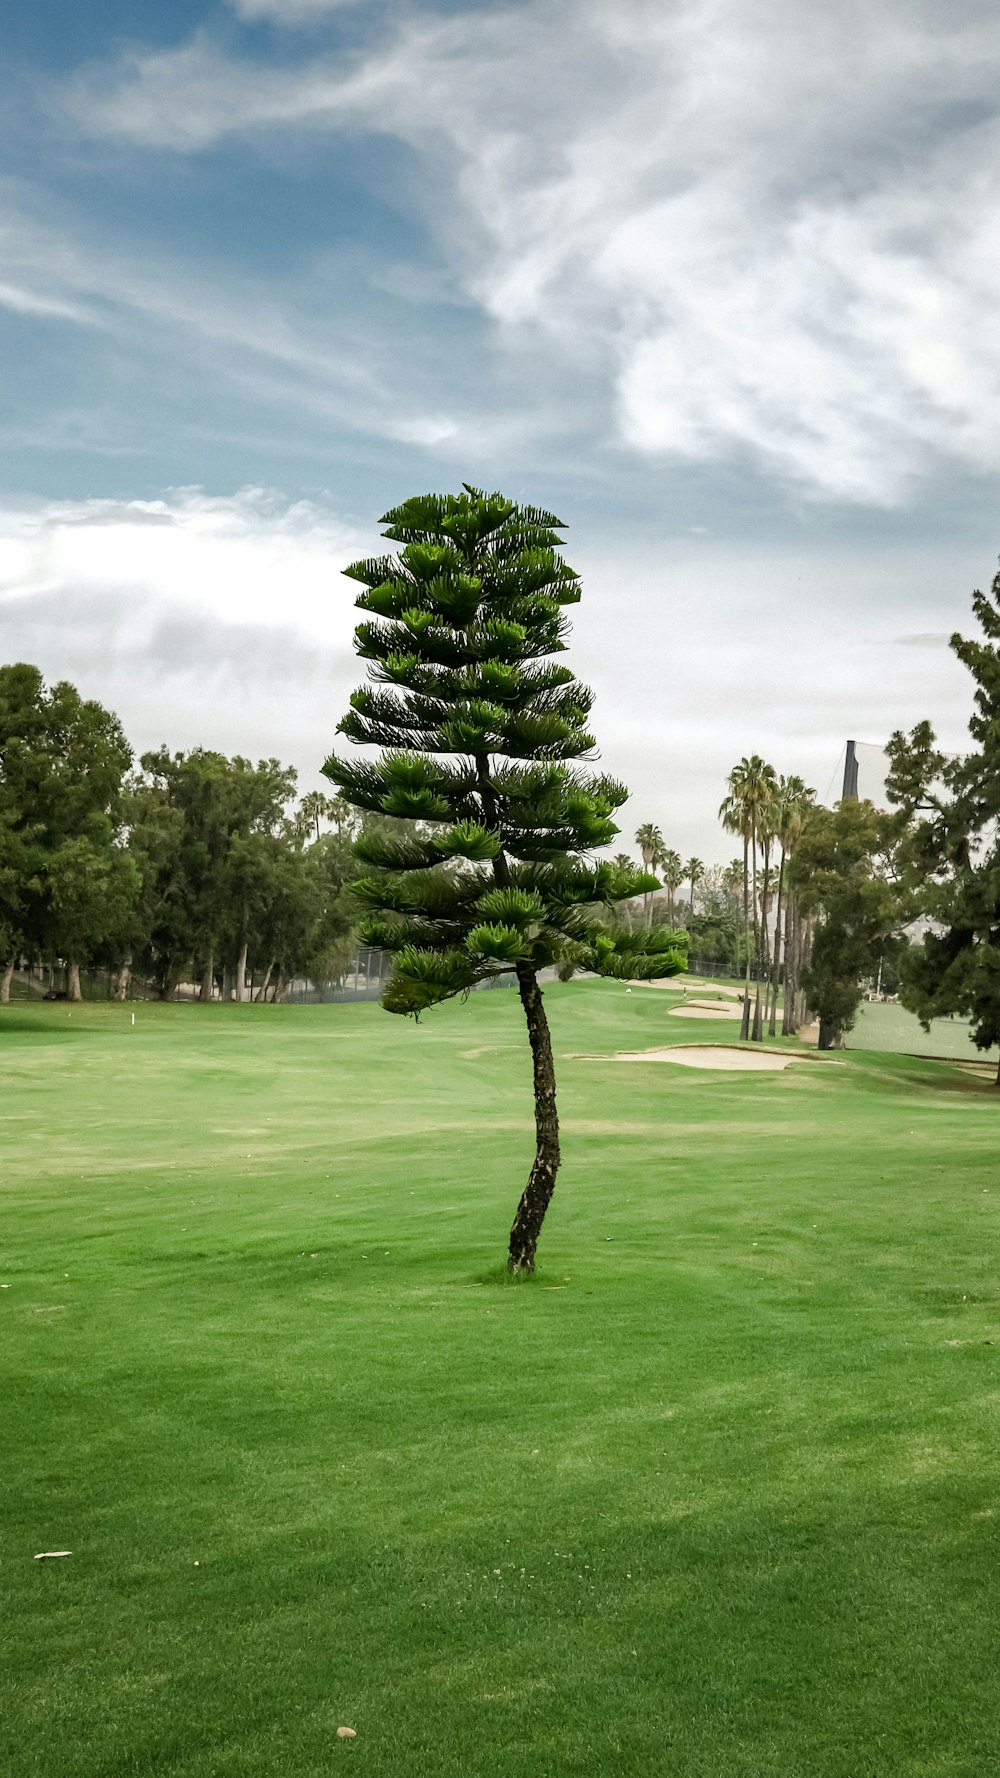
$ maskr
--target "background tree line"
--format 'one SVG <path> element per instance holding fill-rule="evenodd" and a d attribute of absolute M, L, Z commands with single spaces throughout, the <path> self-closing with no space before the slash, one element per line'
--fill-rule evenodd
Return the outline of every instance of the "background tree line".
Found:
<path fill-rule="evenodd" d="M 649 823 L 637 829 L 636 842 L 647 867 L 658 870 L 671 908 L 690 933 L 691 965 L 744 977 L 741 1039 L 754 1041 L 797 1032 L 804 1024 L 818 1021 L 821 1047 L 836 1046 L 853 1022 L 865 982 L 878 979 L 886 989 L 897 987 L 902 959 L 909 947 L 906 929 L 917 913 L 911 896 L 902 895 L 898 849 L 902 829 L 899 817 L 852 798 L 826 808 L 798 775 L 781 776 L 760 755 L 750 755 L 732 768 L 719 814 L 724 830 L 741 839 L 741 855 L 725 867 L 708 867 L 667 847 L 659 828 Z M 654 896 L 647 896 L 635 919 L 651 918 Z M 687 887 L 687 897 L 676 903 L 677 890 Z"/>
<path fill-rule="evenodd" d="M 117 998 L 125 998 L 133 971 L 166 999 L 182 980 L 199 982 L 201 999 L 211 999 L 231 980 L 235 998 L 279 999 L 295 974 L 327 979 L 340 975 L 353 950 L 352 908 L 347 890 L 356 817 L 340 799 L 313 792 L 296 799 L 296 773 L 273 759 L 256 762 L 200 748 L 172 754 L 166 747 L 135 760 L 117 717 L 67 683 L 47 687 L 35 666 L 0 667 L 0 998 L 7 1002 L 18 961 L 64 965 L 67 997 L 81 999 L 81 969 L 110 970 Z"/>
<path fill-rule="evenodd" d="M 831 809 L 821 807 L 799 779 L 781 779 L 756 755 L 733 769 L 721 814 L 724 825 L 743 838 L 744 922 L 748 937 L 746 983 L 749 991 L 751 939 L 756 975 L 752 1035 L 759 1038 L 765 1009 L 772 1034 L 780 980 L 783 987 L 782 1031 L 795 1031 L 809 1010 L 818 1018 L 820 1047 L 837 1045 L 853 1025 L 866 983 L 894 991 L 927 1030 L 935 1017 L 966 1018 L 974 1045 L 984 1050 L 1000 1045 L 1000 579 L 996 575 L 988 593 L 976 590 L 971 601 L 979 636 L 952 635 L 949 646 L 973 678 L 970 749 L 953 755 L 940 750 L 929 720 L 893 734 L 886 749 L 890 761 L 885 810 L 857 797 L 844 797 Z M 768 947 L 768 915 L 778 846 L 774 948 Z M 750 1019 L 750 991 L 744 1001 L 744 1036 Z"/>

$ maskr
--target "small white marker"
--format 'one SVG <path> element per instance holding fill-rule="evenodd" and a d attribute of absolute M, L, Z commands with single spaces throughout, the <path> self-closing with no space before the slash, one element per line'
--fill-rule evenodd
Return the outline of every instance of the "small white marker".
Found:
<path fill-rule="evenodd" d="M 56 1551 L 40 1552 L 35 1555 L 35 1560 L 45 1560 L 71 1556 L 72 1552 L 64 1550 L 62 1551 Z"/>
<path fill-rule="evenodd" d="M 134 1028 L 135 1022 L 135 1015 L 134 1010 L 131 1015 L 131 1023 Z"/>

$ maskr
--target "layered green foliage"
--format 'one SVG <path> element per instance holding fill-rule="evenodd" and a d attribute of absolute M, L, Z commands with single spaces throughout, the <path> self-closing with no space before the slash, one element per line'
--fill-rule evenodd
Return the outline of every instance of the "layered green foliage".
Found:
<path fill-rule="evenodd" d="M 802 912 L 816 919 L 811 955 L 804 977 L 809 1004 L 823 1024 L 839 1035 L 851 1029 L 862 996 L 861 979 L 875 974 L 881 952 L 905 916 L 906 908 L 896 880 L 894 854 L 898 822 L 875 809 L 871 803 L 847 797 L 832 810 L 817 806 L 806 816 L 789 868 L 791 886 Z"/>
<path fill-rule="evenodd" d="M 356 650 L 371 663 L 368 684 L 354 693 L 339 730 L 355 743 L 382 749 L 378 759 L 329 758 L 324 770 L 348 801 L 362 809 L 420 824 L 405 839 L 381 830 L 362 837 L 356 849 L 366 870 L 353 887 L 367 913 L 362 938 L 393 953 L 395 967 L 384 1001 L 389 1011 L 414 1014 L 505 970 L 553 965 L 627 979 L 669 976 L 684 966 L 686 937 L 672 930 L 629 931 L 608 916 L 616 904 L 659 885 L 636 866 L 591 858 L 619 832 L 612 816 L 628 795 L 623 785 L 578 763 L 593 760 L 595 744 L 587 723 L 594 696 L 556 656 L 565 651 L 566 608 L 580 600 L 579 578 L 560 555 L 559 521 L 550 514 L 466 487 L 462 495 L 416 497 L 384 516 L 385 537 L 402 546 L 396 555 L 356 562 L 345 572 L 365 588 L 355 602 L 366 615 L 355 632 Z"/>
<path fill-rule="evenodd" d="M 895 733 L 888 748 L 893 764 L 887 790 L 908 824 L 899 855 L 904 880 L 931 925 L 907 958 L 903 981 L 903 1002 L 926 1023 L 934 1017 L 958 1013 L 971 1017 L 975 1043 L 984 1050 L 1000 1042 L 1000 725 L 1000 577 L 995 577 L 988 595 L 976 590 L 972 607 L 982 632 L 980 640 L 953 635 L 950 646 L 975 679 L 975 712 L 968 726 L 975 747 L 965 756 L 951 758 L 938 750 L 932 726 L 924 721 L 909 734 Z"/>
<path fill-rule="evenodd" d="M 23 663 L 0 667 L 0 956 L 6 958 L 23 949 L 64 955 L 78 962 L 88 960 L 114 939 L 127 922 L 138 890 L 136 871 L 122 848 L 123 780 L 133 757 L 117 718 L 94 700 L 85 699 L 66 681 L 47 688 L 37 667 Z"/>

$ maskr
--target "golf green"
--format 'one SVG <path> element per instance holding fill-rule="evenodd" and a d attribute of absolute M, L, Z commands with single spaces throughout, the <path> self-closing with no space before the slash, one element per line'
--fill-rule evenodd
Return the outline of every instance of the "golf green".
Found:
<path fill-rule="evenodd" d="M 415 1026 L 371 1007 L 18 1006 L 0 1011 L 3 1141 L 2 1768 L 6 1778 L 321 1778 L 344 1768 L 388 1778 L 625 1778 L 982 1778 L 997 1767 L 1000 1726 L 995 1670 L 1000 1594 L 999 1094 L 957 1067 L 885 1053 L 808 1057 L 780 1073 L 746 1074 L 612 1060 L 618 1051 L 736 1039 L 738 1024 L 671 1019 L 679 995 L 584 981 L 547 990 L 560 1085 L 565 1157 L 533 1280 L 511 1285 L 502 1271 L 507 1231 L 533 1150 L 529 1058 L 517 994 L 498 990 L 438 1009 Z"/>

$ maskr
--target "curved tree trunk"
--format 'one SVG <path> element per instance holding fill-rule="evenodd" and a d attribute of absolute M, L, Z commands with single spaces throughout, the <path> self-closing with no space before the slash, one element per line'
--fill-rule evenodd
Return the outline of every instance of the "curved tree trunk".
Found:
<path fill-rule="evenodd" d="M 263 980 L 254 997 L 255 1003 L 265 1002 L 267 992 L 274 966 L 274 959 L 272 958 L 267 967 Z"/>
<path fill-rule="evenodd" d="M 520 996 L 526 1019 L 533 1060 L 536 1136 L 536 1155 L 526 1187 L 520 1201 L 510 1233 L 508 1267 L 511 1272 L 530 1272 L 534 1270 L 537 1244 L 543 1221 L 554 1190 L 560 1159 L 559 1134 L 554 1067 L 550 1034 L 535 970 L 528 964 L 517 964 L 517 977 Z"/>
<path fill-rule="evenodd" d="M 9 1005 L 11 985 L 16 960 L 12 957 L 4 965 L 2 978 L 0 982 L 0 1004 Z"/>
<path fill-rule="evenodd" d="M 79 963 L 71 959 L 67 964 L 67 997 L 70 1002 L 75 1003 L 82 1002 L 83 998 L 81 988 Z"/>
<path fill-rule="evenodd" d="M 279 969 L 279 975 L 271 995 L 271 1004 L 279 1003 L 282 1000 L 287 989 L 288 983 L 283 973 Z"/>

